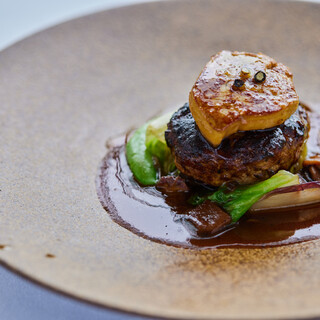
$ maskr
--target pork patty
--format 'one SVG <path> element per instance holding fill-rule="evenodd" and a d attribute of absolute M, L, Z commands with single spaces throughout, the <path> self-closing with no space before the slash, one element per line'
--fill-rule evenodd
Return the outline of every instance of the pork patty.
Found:
<path fill-rule="evenodd" d="M 251 184 L 269 178 L 281 169 L 288 170 L 298 161 L 308 135 L 309 127 L 308 115 L 306 110 L 300 105 L 294 114 L 281 125 L 269 129 L 238 132 L 223 140 L 219 146 L 213 147 L 201 134 L 190 111 L 188 102 L 175 113 L 168 124 L 168 129 L 165 134 L 166 141 L 174 156 L 177 168 L 185 175 L 194 179 L 213 186 L 219 186 L 226 182 L 236 182 L 240 184 Z"/>

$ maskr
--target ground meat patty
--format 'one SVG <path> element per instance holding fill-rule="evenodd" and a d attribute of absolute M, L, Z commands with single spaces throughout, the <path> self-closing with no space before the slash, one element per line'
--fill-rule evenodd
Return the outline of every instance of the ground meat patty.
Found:
<path fill-rule="evenodd" d="M 297 162 L 299 158 L 305 142 L 308 136 L 309 126 L 307 111 L 300 105 L 296 112 L 281 125 L 273 128 L 262 130 L 239 132 L 223 140 L 219 146 L 213 147 L 201 134 L 190 111 L 188 103 L 187 103 L 174 114 L 168 124 L 168 129 L 165 134 L 166 140 L 174 156 L 177 168 L 185 175 L 210 185 L 218 186 L 226 182 L 234 181 L 240 184 L 249 184 L 269 178 L 279 170 L 289 170 L 291 166 Z"/>

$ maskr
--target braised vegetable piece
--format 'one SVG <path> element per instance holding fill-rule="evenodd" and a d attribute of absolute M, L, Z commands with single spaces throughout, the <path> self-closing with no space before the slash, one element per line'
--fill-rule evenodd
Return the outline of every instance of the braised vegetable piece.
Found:
<path fill-rule="evenodd" d="M 320 181 L 320 168 L 319 166 L 313 165 L 314 166 L 309 166 L 309 172 L 311 176 L 314 181 Z"/>
<path fill-rule="evenodd" d="M 143 185 L 155 185 L 157 181 L 157 170 L 154 165 L 153 157 L 157 158 L 161 166 L 161 172 L 164 176 L 175 169 L 174 159 L 165 141 L 164 133 L 167 128 L 167 124 L 171 117 L 172 113 L 168 113 L 160 117 L 153 119 L 135 131 L 135 132 L 128 142 L 126 148 L 126 153 L 129 166 L 132 171 L 134 176 L 139 183 Z"/>
<path fill-rule="evenodd" d="M 311 128 L 309 133 L 309 137 L 307 143 L 307 155 L 303 162 L 303 166 L 307 169 L 312 180 L 316 181 L 320 181 L 320 114 L 314 112 L 310 112 L 309 115 L 311 123 Z"/>
<path fill-rule="evenodd" d="M 175 219 L 181 221 L 187 228 L 191 234 L 201 237 L 209 237 L 214 235 L 220 231 L 227 226 L 231 224 L 231 220 L 230 215 L 223 210 L 213 202 L 207 200 L 203 203 L 184 215 L 176 215 Z"/>
<path fill-rule="evenodd" d="M 175 170 L 175 166 L 173 157 L 170 150 L 167 145 L 165 138 L 165 132 L 167 129 L 167 125 L 172 115 L 172 112 L 170 112 L 152 120 L 149 123 L 146 130 L 145 144 L 148 151 L 159 160 L 161 167 L 163 175 L 167 175 L 170 172 Z"/>
<path fill-rule="evenodd" d="M 164 193 L 169 194 L 167 193 L 187 192 L 189 191 L 189 189 L 184 179 L 183 179 L 179 176 L 164 176 L 159 179 L 159 180 L 156 185 L 156 189 Z"/>
<path fill-rule="evenodd" d="M 275 189 L 291 185 L 299 184 L 299 179 L 298 175 L 294 175 L 289 172 L 284 170 L 280 170 L 277 174 L 266 180 L 247 187 L 241 186 L 232 192 L 226 192 L 225 186 L 220 187 L 218 191 L 217 191 L 207 198 L 215 202 L 224 208 L 231 216 L 233 222 L 237 221 L 249 210 L 251 206 L 255 203 L 265 194 Z"/>
<path fill-rule="evenodd" d="M 310 182 L 300 184 L 279 188 L 278 188 L 270 192 L 265 195 L 257 202 L 250 208 L 250 213 L 261 212 L 268 212 L 280 209 L 292 209 L 293 207 L 298 210 L 300 206 L 300 208 L 304 206 L 318 204 L 320 203 L 320 182 L 314 181 Z"/>
<path fill-rule="evenodd" d="M 152 156 L 150 152 L 146 148 L 145 144 L 146 132 L 148 124 L 148 123 L 139 128 L 135 132 L 128 142 L 126 146 L 126 154 L 128 163 L 133 174 L 137 181 L 143 185 L 154 185 L 157 180 L 157 172 L 154 166 Z"/>

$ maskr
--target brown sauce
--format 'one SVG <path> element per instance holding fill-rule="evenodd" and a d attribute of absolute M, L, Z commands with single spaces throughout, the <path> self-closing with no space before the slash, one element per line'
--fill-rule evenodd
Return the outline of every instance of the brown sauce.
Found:
<path fill-rule="evenodd" d="M 194 207 L 186 201 L 191 195 L 187 193 L 175 193 L 171 195 L 164 195 L 153 187 L 141 187 L 134 179 L 126 161 L 125 150 L 125 137 L 113 141 L 113 145 L 104 159 L 97 180 L 97 190 L 101 203 L 115 222 L 136 234 L 145 238 L 168 245 L 191 248 L 247 247 L 261 247 L 285 245 L 320 238 L 320 206 L 306 207 L 294 210 L 244 216 L 237 224 L 210 238 L 201 238 L 194 235 L 184 223 L 182 217 Z"/>

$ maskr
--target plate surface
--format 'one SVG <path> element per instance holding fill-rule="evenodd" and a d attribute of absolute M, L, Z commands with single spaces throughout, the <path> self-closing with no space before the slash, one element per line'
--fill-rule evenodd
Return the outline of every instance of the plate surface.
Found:
<path fill-rule="evenodd" d="M 68 22 L 35 35 L 2 52 L 0 56 L 0 145 L 1 149 L 0 172 L 0 259 L 3 264 L 45 285 L 78 298 L 105 306 L 148 315 L 186 319 L 265 318 L 300 318 L 320 316 L 320 241 L 269 249 L 228 249 L 196 251 L 165 246 L 140 238 L 114 223 L 101 206 L 96 194 L 95 179 L 100 161 L 106 152 L 105 143 L 108 138 L 140 124 L 161 110 L 177 107 L 186 101 L 191 87 L 201 69 L 211 55 L 222 49 L 257 52 L 261 51 L 288 65 L 293 71 L 297 90 L 302 100 L 314 106 L 319 106 L 320 96 L 320 5 L 310 3 L 222 0 L 209 1 L 203 0 L 150 3 L 106 11 Z"/>

